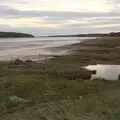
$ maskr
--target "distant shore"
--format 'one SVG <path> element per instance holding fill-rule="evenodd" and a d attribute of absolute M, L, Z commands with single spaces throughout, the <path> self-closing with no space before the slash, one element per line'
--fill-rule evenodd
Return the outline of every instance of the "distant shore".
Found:
<path fill-rule="evenodd" d="M 63 35 L 65 34 L 61 35 L 63 34 L 59 35 L 52 35 L 47 37 L 120 37 L 120 32 L 112 32 L 110 33 L 96 33 L 82 34 L 74 34 L 68 35 L 70 34 L 67 35 Z"/>
<path fill-rule="evenodd" d="M 31 34 L 23 33 L 9 32 L 0 32 L 0 38 L 12 38 L 16 37 L 14 38 L 27 37 L 35 37 Z"/>

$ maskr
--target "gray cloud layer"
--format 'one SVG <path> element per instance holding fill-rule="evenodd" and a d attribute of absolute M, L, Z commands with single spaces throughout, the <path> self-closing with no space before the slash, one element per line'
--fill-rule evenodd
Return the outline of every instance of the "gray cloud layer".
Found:
<path fill-rule="evenodd" d="M 67 24 L 59 28 L 45 28 L 25 27 L 12 27 L 8 25 L 4 24 L 1 23 L 0 26 L 1 30 L 9 31 L 28 32 L 36 34 L 58 34 L 62 33 L 60 34 L 66 33 L 64 34 L 74 33 L 72 32 L 76 33 L 83 32 L 81 33 L 92 32 L 96 32 L 113 31 L 120 30 L 118 27 L 113 27 L 115 26 L 103 28 L 100 29 L 94 28 L 91 30 L 91 26 L 96 25 L 114 24 L 119 24 L 120 18 L 120 12 L 112 11 L 114 12 L 104 12 L 100 13 L 94 12 L 58 12 L 52 11 L 54 12 L 44 11 L 25 11 L 11 8 L 11 7 L 4 5 L 0 5 L 0 14 L 1 18 L 8 19 L 26 18 L 30 18 L 34 17 L 35 18 L 42 18 L 44 19 L 44 23 L 52 23 L 61 22 L 61 23 L 65 21 L 72 20 L 82 21 L 86 21 L 85 23 L 71 24 Z M 119 1 L 117 0 L 111 1 L 115 4 L 112 5 L 115 5 L 119 3 Z M 94 18 L 96 19 L 91 19 Z M 88 21 L 87 19 L 88 17 Z M 118 18 L 115 18 L 116 17 Z"/>
<path fill-rule="evenodd" d="M 21 17 L 41 17 L 48 16 L 49 21 L 50 20 L 52 19 L 53 21 L 53 19 L 57 20 L 58 18 L 58 20 L 67 19 L 74 19 L 86 17 L 107 17 L 120 16 L 120 12 L 105 12 L 101 13 L 95 12 L 57 12 L 41 11 L 23 11 L 15 9 L 10 8 L 12 7 L 6 6 L 0 6 L 0 15 L 3 17 L 11 17 L 15 18 L 16 16 L 16 18 Z"/>

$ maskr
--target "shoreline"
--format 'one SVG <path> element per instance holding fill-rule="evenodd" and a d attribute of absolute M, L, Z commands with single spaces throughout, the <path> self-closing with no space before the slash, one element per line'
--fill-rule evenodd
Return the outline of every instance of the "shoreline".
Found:
<path fill-rule="evenodd" d="M 13 62 L 17 59 L 19 59 L 24 62 L 25 61 L 30 60 L 33 62 L 40 64 L 45 64 L 47 60 L 47 64 L 51 64 L 50 65 L 58 62 L 65 61 L 65 63 L 64 64 L 69 65 L 69 63 L 75 65 L 76 67 L 75 63 L 77 62 L 82 69 L 83 66 L 92 65 L 102 64 L 111 65 L 119 65 L 120 63 L 120 58 L 119 54 L 120 48 L 120 37 L 100 37 L 102 38 L 87 39 L 84 41 L 79 41 L 79 43 L 74 43 L 70 45 L 66 45 L 58 47 L 47 48 L 48 52 L 49 50 L 53 51 L 57 51 L 59 54 L 49 55 L 36 55 L 21 57 L 17 57 L 13 59 L 7 60 L 1 60 L 0 62 L 7 63 Z M 65 52 L 60 54 L 60 50 L 65 51 Z M 60 63 L 62 64 L 64 63 Z M 69 66 L 68 67 L 69 69 Z"/>
<path fill-rule="evenodd" d="M 45 57 L 49 56 L 47 57 L 55 56 L 59 55 L 66 54 L 66 49 L 60 49 L 60 46 L 69 45 L 75 43 L 77 43 L 81 40 L 73 39 L 72 41 L 72 38 L 66 40 L 62 39 L 63 40 L 56 39 L 55 41 L 53 38 L 53 40 L 49 38 L 49 41 L 47 37 L 45 40 L 41 38 L 42 39 L 37 39 L 35 38 L 30 40 L 30 39 L 25 40 L 23 37 L 23 39 L 19 39 L 20 38 L 13 40 L 13 41 L 9 39 L 7 41 L 3 41 L 5 40 L 0 41 L 1 45 L 0 54 L 0 60 L 6 61 L 7 60 L 12 60 L 17 58 L 30 59 L 34 59 L 35 56 L 35 60 L 37 57 L 38 59 L 45 56 Z"/>
<path fill-rule="evenodd" d="M 120 50 L 120 36 L 119 38 L 117 37 L 102 37 L 100 38 L 93 39 L 89 40 L 86 40 L 82 42 L 65 47 L 67 46 L 64 46 L 64 47 L 73 51 L 72 53 L 74 53 L 67 56 L 69 56 L 69 57 L 73 55 L 73 57 L 79 57 L 79 58 L 81 65 L 88 65 L 92 64 L 90 65 L 101 64 L 120 64 L 120 58 L 119 54 Z M 63 58 L 64 60 L 64 55 Z"/>

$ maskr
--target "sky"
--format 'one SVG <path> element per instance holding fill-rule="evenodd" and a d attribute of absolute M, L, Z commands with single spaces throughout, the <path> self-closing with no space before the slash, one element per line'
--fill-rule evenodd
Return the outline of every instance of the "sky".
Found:
<path fill-rule="evenodd" d="M 94 33 L 116 32 L 120 31 L 120 0 L 0 0 L 0 31 L 11 32 L 21 32 L 30 33 L 34 35 L 48 35 L 67 34 L 73 34 Z"/>

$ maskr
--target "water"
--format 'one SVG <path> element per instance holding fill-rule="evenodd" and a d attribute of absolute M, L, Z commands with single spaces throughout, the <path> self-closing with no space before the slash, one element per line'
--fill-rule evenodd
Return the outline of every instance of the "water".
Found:
<path fill-rule="evenodd" d="M 85 67 L 86 69 L 94 71 L 95 69 L 96 74 L 92 74 L 91 79 L 98 79 L 113 80 L 120 80 L 120 65 L 101 65 L 97 64 L 99 65 L 90 65 Z"/>
<path fill-rule="evenodd" d="M 40 56 L 47 56 L 56 55 L 60 55 L 67 54 L 69 51 L 66 49 L 58 49 L 60 50 L 54 49 L 50 49 L 53 48 L 59 47 L 61 46 L 68 45 L 81 42 L 82 41 L 90 38 L 67 37 L 37 37 L 35 38 L 1 38 L 0 41 L 0 60 L 8 60 L 13 59 L 18 57 L 21 58 L 30 58 L 36 60 L 34 59 L 43 58 Z"/>

